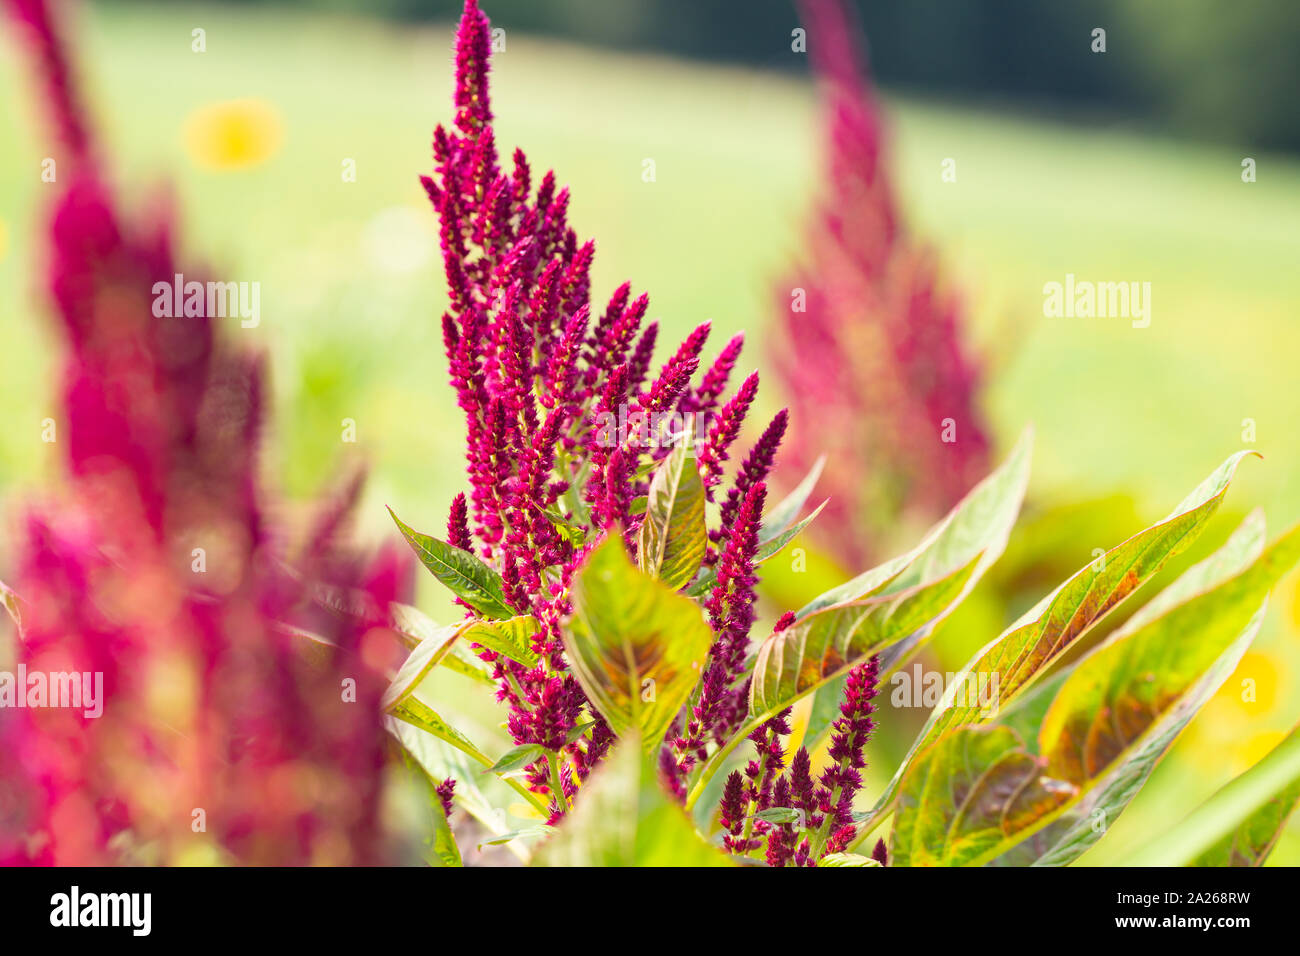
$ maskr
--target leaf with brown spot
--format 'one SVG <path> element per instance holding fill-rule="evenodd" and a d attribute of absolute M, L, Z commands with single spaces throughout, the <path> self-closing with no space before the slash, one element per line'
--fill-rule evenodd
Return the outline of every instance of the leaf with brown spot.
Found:
<path fill-rule="evenodd" d="M 1075 786 L 1047 775 L 1043 762 L 1026 752 L 1019 736 L 1006 727 L 961 727 L 948 732 L 913 761 L 899 788 L 898 807 L 889 845 L 889 859 L 892 866 L 981 866 L 1027 835 L 1028 828 L 1045 826 L 1075 797 Z"/>
<path fill-rule="evenodd" d="M 871 815 L 878 820 L 892 801 L 908 762 L 952 727 L 989 721 L 992 716 L 978 703 L 967 700 L 957 704 L 955 696 L 970 675 L 996 675 L 1000 707 L 1005 707 L 1039 677 L 1044 670 L 1111 610 L 1155 574 L 1173 557 L 1190 546 L 1216 511 L 1242 458 L 1254 452 L 1240 452 L 1231 456 L 1174 509 L 1168 517 L 1107 552 L 1103 557 L 1088 564 L 1023 616 L 1018 622 L 978 652 L 954 680 Z"/>
<path fill-rule="evenodd" d="M 697 682 L 714 637 L 697 604 L 641 572 L 632 564 L 619 533 L 612 533 L 592 551 L 574 577 L 571 590 L 574 612 L 562 634 L 567 658 L 587 697 L 620 736 L 636 730 L 647 748 L 657 747 L 671 722 Z"/>

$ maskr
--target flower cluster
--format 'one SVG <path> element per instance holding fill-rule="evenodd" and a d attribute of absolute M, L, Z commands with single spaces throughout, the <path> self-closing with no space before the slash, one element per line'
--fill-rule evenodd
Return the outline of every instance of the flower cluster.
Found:
<path fill-rule="evenodd" d="M 366 633 L 310 611 L 308 582 L 321 577 L 364 588 L 376 602 L 401 598 L 406 571 L 395 556 L 366 569 L 339 544 L 351 494 L 324 508 L 310 536 L 308 553 L 291 574 L 265 518 L 256 472 L 263 389 L 262 362 L 222 348 L 210 320 L 157 321 L 149 308 L 152 285 L 175 274 L 169 223 L 161 214 L 141 225 L 121 214 L 97 160 L 49 9 L 39 0 L 12 0 L 10 6 L 48 91 L 62 188 L 52 213 L 48 250 L 48 289 L 66 348 L 56 429 L 68 476 L 66 496 L 28 510 L 13 586 L 22 608 L 18 663 L 28 672 L 102 674 L 101 715 L 49 707 L 0 712 L 0 861 L 101 866 L 116 862 L 380 863 L 379 810 L 386 741 L 377 712 L 385 681 L 357 655 Z M 303 627 L 324 640 L 303 641 Z"/>
<path fill-rule="evenodd" d="M 815 780 L 809 750 L 801 746 L 785 770 L 782 737 L 789 734 L 789 710 L 766 722 L 749 736 L 758 754 L 742 772 L 734 771 L 726 782 L 718 816 L 727 850 L 744 855 L 761 847 L 766 837 L 765 861 L 771 866 L 814 866 L 823 856 L 844 851 L 858 833 L 853 817 L 853 801 L 862 786 L 861 771 L 866 767 L 863 750 L 872 733 L 879 671 L 878 656 L 849 670 L 839 718 L 833 723 L 828 765 Z M 790 820 L 762 820 L 757 815 L 769 810 L 789 810 Z M 879 862 L 885 864 L 883 844 L 878 844 L 872 856 Z"/>
<path fill-rule="evenodd" d="M 519 149 L 503 167 L 495 142 L 488 84 L 490 44 L 489 22 L 474 0 L 467 0 L 455 41 L 455 123 L 437 128 L 433 140 L 434 173 L 421 179 L 438 218 L 450 308 L 441 321 L 450 377 L 466 422 L 469 494 L 453 501 L 448 524 L 448 542 L 478 555 L 500 574 L 510 607 L 541 625 L 531 641 L 539 663 L 530 667 L 482 648 L 480 655 L 493 664 L 515 744 L 539 745 L 551 754 L 528 767 L 529 786 L 551 796 L 554 820 L 614 739 L 609 727 L 593 710 L 594 724 L 574 739 L 574 729 L 587 700 L 563 658 L 560 626 L 571 610 L 567 594 L 573 574 L 599 532 L 622 533 L 634 548 L 638 498 L 647 494 L 650 466 L 668 454 L 670 444 L 647 439 L 648 424 L 668 417 L 703 435 L 696 453 L 705 487 L 732 527 L 729 538 L 716 531 L 708 560 L 721 564 L 709 611 L 719 635 L 711 666 L 712 682 L 697 738 L 734 723 L 740 702 L 736 680 L 752 621 L 754 540 L 763 504 L 763 485 L 786 426 L 783 412 L 745 460 L 735 484 L 720 498 L 727 462 L 758 388 L 757 374 L 748 376 L 729 400 L 723 398 L 743 345 L 739 336 L 729 341 L 693 386 L 710 333 L 707 323 L 696 328 L 657 371 L 651 372 L 658 327 L 646 320 L 650 300 L 624 283 L 601 309 L 592 305 L 590 275 L 595 243 L 580 240 L 568 223 L 569 194 L 548 171 L 534 189 L 532 169 Z M 608 421 L 639 422 L 631 432 L 600 427 Z"/>
<path fill-rule="evenodd" d="M 810 53 L 821 82 L 829 126 L 828 158 L 819 213 L 810 225 L 806 261 L 778 286 L 777 316 L 782 334 L 775 335 L 770 355 L 796 413 L 819 426 L 793 438 L 788 447 L 791 462 L 804 471 L 825 453 L 830 504 L 818 530 L 837 557 L 850 568 L 874 563 L 889 531 L 904 514 L 928 521 L 954 504 L 987 469 L 987 431 L 976 405 L 980 372 L 960 340 L 961 313 L 957 303 L 938 288 L 932 255 L 909 238 L 900 221 L 893 191 L 884 167 L 882 123 L 844 0 L 801 0 Z"/>

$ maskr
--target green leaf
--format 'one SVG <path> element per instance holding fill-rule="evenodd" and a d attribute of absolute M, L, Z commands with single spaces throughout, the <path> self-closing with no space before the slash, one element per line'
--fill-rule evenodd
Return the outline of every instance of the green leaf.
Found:
<path fill-rule="evenodd" d="M 1013 842 L 1030 834 L 1033 828 L 1044 826 L 1076 795 L 1074 786 L 1044 774 L 1043 762 L 1026 752 L 1019 736 L 1006 727 L 960 727 L 945 734 L 916 758 L 907 770 L 898 791 L 898 805 L 889 845 L 889 859 L 892 866 L 978 866 L 991 860 Z"/>
<path fill-rule="evenodd" d="M 531 639 L 540 629 L 540 623 L 530 615 L 521 615 L 502 621 L 477 620 L 465 627 L 461 635 L 466 641 L 477 643 L 528 667 L 536 666 L 539 659 L 531 644 Z"/>
<path fill-rule="evenodd" d="M 965 592 L 979 559 L 978 554 L 968 565 L 939 580 L 907 591 L 829 607 L 807 616 L 767 638 L 757 652 L 751 683 L 749 724 L 761 723 L 836 677 L 894 643 L 932 626 L 954 608 Z"/>
<path fill-rule="evenodd" d="M 977 703 L 966 701 L 958 705 L 954 699 L 968 675 L 996 675 L 1000 707 L 1009 704 L 1096 623 L 1162 568 L 1165 562 L 1191 545 L 1218 507 L 1239 461 L 1250 452 L 1239 452 L 1228 459 L 1164 520 L 1136 535 L 1083 568 L 975 655 L 953 682 L 909 754 L 909 759 L 936 740 L 950 727 L 990 720 Z M 878 813 L 887 804 L 907 764 L 903 765 L 878 805 Z"/>
<path fill-rule="evenodd" d="M 562 821 L 553 837 L 540 847 L 533 861 L 538 866 L 602 866 L 674 867 L 731 866 L 728 856 L 711 846 L 696 832 L 682 808 L 663 791 L 658 782 L 652 758 L 633 736 L 620 742 L 587 782 L 575 809 Z"/>
<path fill-rule="evenodd" d="M 675 446 L 656 471 L 649 487 L 646 512 L 640 528 L 638 540 L 638 560 L 642 571 L 676 591 L 690 582 L 702 564 L 708 540 L 705 522 L 705 490 L 699 474 L 693 446 L 684 442 Z"/>
<path fill-rule="evenodd" d="M 473 759 L 484 767 L 491 767 L 494 762 L 480 750 L 462 733 L 446 721 L 434 710 L 414 695 L 405 699 L 394 712 L 392 716 L 398 720 L 417 728 L 449 744 Z M 401 736 L 395 733 L 399 740 L 404 740 Z"/>
<path fill-rule="evenodd" d="M 381 704 L 383 712 L 392 712 L 406 700 L 434 667 L 450 652 L 452 646 L 460 637 L 461 625 L 442 627 L 421 641 L 404 662 L 383 696 Z"/>
<path fill-rule="evenodd" d="M 427 845 L 429 851 L 425 858 L 432 867 L 463 867 L 462 858 L 445 810 L 436 789 L 438 783 L 408 750 L 403 749 L 402 754 L 404 762 L 409 770 L 420 771 L 426 790 L 426 798 L 430 816 L 431 836 Z"/>
<path fill-rule="evenodd" d="M 559 512 L 554 510 L 543 510 L 543 513 L 564 539 L 576 547 L 580 547 L 585 541 L 586 535 L 586 529 L 569 519 Z"/>
<path fill-rule="evenodd" d="M 803 812 L 797 809 L 788 807 L 773 807 L 758 812 L 754 815 L 755 819 L 770 823 L 781 824 L 788 824 L 800 822 L 805 818 Z"/>
<path fill-rule="evenodd" d="M 1234 608 L 1210 597 L 1177 614 L 1173 611 L 1242 573 L 1259 558 L 1266 537 L 1262 513 L 1250 514 L 1216 553 L 1188 570 L 1130 618 L 1122 628 L 1058 678 L 1043 683 L 1052 689 L 1048 706 L 1033 706 L 1032 725 L 1041 750 L 1052 762 L 1051 771 L 1080 785 L 1081 797 L 1063 817 L 997 862 L 1006 864 L 1057 866 L 1071 863 L 1096 842 L 1126 808 L 1179 733 L 1233 669 L 1258 628 L 1259 615 L 1250 613 L 1263 601 L 1267 586 L 1255 592 L 1254 608 L 1248 600 Z M 1067 754 L 1073 743 L 1061 738 L 1053 722 L 1074 722 L 1079 733 L 1085 721 L 1094 724 L 1084 748 L 1120 748 L 1119 728 L 1135 731 L 1143 719 L 1150 720 L 1119 757 L 1103 764 L 1096 755 L 1079 761 Z M 1027 727 L 1018 707 L 1003 722 Z M 1024 699 L 1035 700 L 1041 695 L 1035 690 Z M 1206 615 L 1203 623 L 1196 620 L 1198 612 Z M 1181 624 L 1188 632 L 1170 630 Z"/>
<path fill-rule="evenodd" d="M 648 748 L 656 747 L 699 678 L 701 669 L 714 637 L 697 604 L 638 571 L 630 561 L 620 536 L 614 533 L 595 548 L 574 576 L 571 593 L 575 611 L 563 633 L 566 655 L 590 702 L 599 710 L 619 737 L 637 729 Z"/>
<path fill-rule="evenodd" d="M 518 771 L 540 759 L 544 759 L 547 755 L 546 749 L 537 744 L 528 744 L 514 747 L 508 751 L 486 771 L 500 775 L 506 774 Z"/>
<path fill-rule="evenodd" d="M 455 778 L 454 800 L 457 806 L 463 809 L 493 834 L 503 834 L 510 829 L 508 811 L 492 802 L 481 790 L 467 755 L 410 723 L 390 717 L 384 717 L 385 726 L 401 746 L 405 761 L 413 760 L 423 772 L 430 785 L 435 787 L 448 777 Z M 524 862 L 529 857 L 526 848 L 520 844 L 513 844 L 507 848 Z M 438 835 L 435 831 L 434 842 L 438 843 Z"/>
<path fill-rule="evenodd" d="M 1033 440 L 1032 431 L 1026 430 L 1004 463 L 971 490 L 941 521 L 931 528 L 915 548 L 817 597 L 797 613 L 801 617 L 832 605 L 910 589 L 948 576 L 967 565 L 978 556 L 983 556 L 971 580 L 972 586 L 1002 553 L 1019 511 L 1028 482 Z"/>
<path fill-rule="evenodd" d="M 398 519 L 390 507 L 389 512 L 402 534 L 425 566 L 451 591 L 486 617 L 498 619 L 507 619 L 516 615 L 504 594 L 503 582 L 498 574 L 470 553 L 413 530 Z"/>
<path fill-rule="evenodd" d="M 479 843 L 479 849 L 488 846 L 496 846 L 505 845 L 516 840 L 533 841 L 549 836 L 555 832 L 557 828 L 542 824 L 510 831 L 490 838 Z"/>
<path fill-rule="evenodd" d="M 462 733 L 447 722 L 435 711 L 413 694 L 399 706 L 391 718 L 385 718 L 385 726 L 394 737 L 423 764 L 422 752 L 411 749 L 424 744 L 422 736 L 436 738 L 486 768 L 491 768 L 495 763 L 487 756 Z M 538 810 L 544 812 L 547 807 L 546 801 L 513 779 L 502 777 L 503 782 Z M 457 777 L 458 781 L 467 774 L 463 773 Z M 421 732 L 413 736 L 412 731 Z"/>
<path fill-rule="evenodd" d="M 1251 562 L 1258 549 L 1259 520 L 1251 517 L 1220 551 L 1172 586 L 1173 595 L 1156 600 L 1156 612 L 1139 614 L 1080 660 L 1066 677 L 1044 715 L 1038 733 L 1038 759 L 1047 778 L 1074 791 L 1063 807 L 1038 807 L 1038 815 L 1023 814 L 1009 827 L 1004 819 L 998 843 L 980 846 L 981 854 L 959 862 L 981 864 L 1025 841 L 1004 862 L 1061 865 L 1072 861 L 1099 838 L 1099 832 L 1124 808 L 1187 723 L 1233 671 L 1262 622 L 1268 589 L 1300 559 L 1300 527 L 1291 530 Z M 979 754 L 962 756 L 967 774 L 991 773 L 993 765 Z M 971 729 L 945 732 L 940 742 Z M 1216 581 L 1208 590 L 1195 594 L 1197 588 Z"/>
<path fill-rule="evenodd" d="M 1185 832 L 1176 833 L 1172 841 L 1161 841 L 1168 845 L 1176 845 L 1180 855 L 1186 854 L 1188 847 L 1203 844 L 1227 824 L 1233 828 L 1188 864 L 1200 867 L 1255 867 L 1263 865 L 1300 801 L 1300 729 L 1299 725 L 1258 764 L 1228 784 L 1189 817 Z"/>
<path fill-rule="evenodd" d="M 793 491 L 764 515 L 758 538 L 760 546 L 775 539 L 789 528 L 805 505 L 811 495 L 813 489 L 823 470 L 827 457 L 823 455 L 814 464 L 807 475 Z"/>
<path fill-rule="evenodd" d="M 880 863 L 873 858 L 851 853 L 832 853 L 821 857 L 817 863 L 817 867 L 879 867 Z"/>
<path fill-rule="evenodd" d="M 770 639 L 760 648 L 754 681 L 761 689 L 757 698 L 751 685 L 751 714 L 756 717 L 784 699 L 791 702 L 807 693 L 837 695 L 841 675 L 861 657 L 883 649 L 886 672 L 932 634 L 937 624 L 961 602 L 1003 551 L 1027 488 L 1033 436 L 1027 429 L 1005 462 L 968 493 L 923 539 L 916 548 L 814 599 L 801 610 L 792 629 L 801 628 L 780 642 Z M 687 807 L 692 807 L 732 749 L 756 724 L 751 720 L 702 766 L 688 796 Z M 842 645 L 853 653 L 853 660 L 844 668 L 825 655 Z M 812 714 L 827 715 L 838 705 L 838 700 L 813 700 Z M 811 618 L 834 607 L 833 616 L 808 623 Z M 830 723 L 825 720 L 816 732 L 822 734 Z M 925 611 L 933 612 L 928 622 L 922 619 Z M 807 647 L 808 637 L 814 639 L 810 654 Z M 904 609 L 909 616 L 894 619 Z M 787 660 L 787 644 L 793 655 Z"/>
<path fill-rule="evenodd" d="M 463 867 L 462 858 L 445 810 L 437 793 L 430 784 L 429 803 L 433 826 L 433 834 L 428 859 L 431 864 L 440 867 Z"/>

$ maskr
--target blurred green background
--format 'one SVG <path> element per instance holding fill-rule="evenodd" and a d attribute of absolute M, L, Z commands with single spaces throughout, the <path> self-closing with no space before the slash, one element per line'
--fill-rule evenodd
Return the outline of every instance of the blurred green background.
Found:
<path fill-rule="evenodd" d="M 1219 34 L 1238 56 L 1214 73 L 1183 18 L 1168 24 L 1141 2 L 1109 27 L 1108 42 L 1131 76 L 1097 80 L 1071 17 L 1018 36 L 1064 76 L 1035 91 L 1032 69 L 1014 82 L 937 68 L 943 49 L 976 43 L 979 30 L 937 17 L 935 39 L 918 34 L 919 14 L 888 35 L 913 46 L 875 49 L 884 73 L 909 93 L 888 96 L 892 167 L 910 226 L 936 245 L 969 310 L 971 338 L 993 365 L 986 403 L 1003 450 L 1029 421 L 1037 428 L 1033 495 L 1044 515 L 1028 514 L 1006 559 L 1012 569 L 943 629 L 937 660 L 951 670 L 1054 583 L 1029 574 L 1048 534 L 1053 559 L 1072 569 L 1163 515 L 1242 442 L 1248 418 L 1264 460 L 1244 463 L 1225 509 L 1265 507 L 1273 533 L 1300 518 L 1300 389 L 1296 388 L 1300 163 L 1283 149 L 1295 144 L 1293 97 L 1271 89 L 1287 75 L 1249 36 L 1295 35 L 1283 10 L 1272 29 Z M 385 502 L 416 527 L 437 532 L 451 497 L 463 488 L 460 417 L 447 385 L 438 324 L 444 301 L 435 220 L 416 178 L 428 169 L 431 128 L 450 117 L 450 3 L 423 5 L 443 22 L 388 21 L 319 6 L 103 4 L 77 5 L 74 34 L 84 81 L 122 192 L 139 205 L 167 184 L 176 192 L 186 268 L 261 284 L 262 325 L 248 330 L 229 319 L 228 340 L 271 353 L 275 403 L 264 465 L 289 517 L 359 457 L 372 467 L 359 524 L 371 543 L 391 537 Z M 751 335 L 745 363 L 764 368 L 763 335 L 773 304 L 772 283 L 798 248 L 821 167 L 816 91 L 788 52 L 793 13 L 758 13 L 741 40 L 709 25 L 716 3 L 666 21 L 688 39 L 655 43 L 666 27 L 633 2 L 625 19 L 575 3 L 484 3 L 508 41 L 493 63 L 498 144 L 524 147 L 537 172 L 551 167 L 573 189 L 572 222 L 597 241 L 596 298 L 627 277 L 647 291 L 667 342 L 711 318 L 717 339 L 745 328 Z M 0 481 L 9 520 L 57 474 L 54 448 L 40 441 L 41 420 L 54 414 L 58 341 L 42 307 L 40 222 L 57 185 L 40 182 L 41 160 L 50 153 L 30 83 L 12 43 L 0 43 Z M 1258 644 L 1088 862 L 1103 863 L 1174 819 L 1261 756 L 1300 715 L 1300 605 L 1294 577 L 1280 587 Z M 1152 324 L 1042 317 L 1042 285 L 1065 277 L 1152 282 Z M 802 579 L 773 568 L 775 605 L 837 582 L 817 561 Z M 446 706 L 472 710 L 490 738 L 493 709 L 478 698 Z M 1300 862 L 1296 826 L 1272 861 Z M 435 694 L 466 695 L 456 676 L 439 676 Z M 1062 512 L 1058 506 L 1112 495 L 1104 506 Z M 779 407 L 774 379 L 762 392 L 763 412 Z M 1242 158 L 1256 159 L 1258 182 L 1242 183 Z M 957 160 L 957 182 L 940 181 L 943 159 Z M 1241 701 L 1242 677 L 1257 681 L 1256 701 Z M 206 53 L 191 52 L 193 29 L 205 30 Z M 358 445 L 343 442 L 344 419 L 355 420 Z M 439 613 L 442 600 L 427 587 L 420 603 Z M 538 32 L 559 33 L 609 45 L 586 46 Z M 656 182 L 642 181 L 643 159 L 655 160 Z M 884 731 L 883 753 L 908 738 Z M 343 179 L 344 161 L 355 160 L 356 182 Z M 0 575 L 11 564 L 0 538 Z"/>

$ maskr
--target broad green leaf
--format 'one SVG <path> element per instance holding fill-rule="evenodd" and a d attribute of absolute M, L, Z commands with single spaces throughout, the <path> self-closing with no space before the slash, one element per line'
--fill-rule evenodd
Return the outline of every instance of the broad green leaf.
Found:
<path fill-rule="evenodd" d="M 595 547 L 574 577 L 571 592 L 575 612 L 562 632 L 567 658 L 589 699 L 620 737 L 636 729 L 647 747 L 656 747 L 697 681 L 714 636 L 696 603 L 641 573 L 632 565 L 619 535 L 614 534 Z"/>
<path fill-rule="evenodd" d="M 833 853 L 821 857 L 817 863 L 817 867 L 878 867 L 882 864 L 873 858 L 851 853 Z"/>
<path fill-rule="evenodd" d="M 749 713 L 744 725 L 703 763 L 689 789 L 687 807 L 693 807 L 716 772 L 734 748 L 758 726 L 802 698 L 817 691 L 880 651 L 931 629 L 966 595 L 970 579 L 982 559 L 977 554 L 968 565 L 939 580 L 907 591 L 824 608 L 769 636 L 760 646 L 753 665 L 750 686 Z"/>
<path fill-rule="evenodd" d="M 384 712 L 392 712 L 406 700 L 434 667 L 446 657 L 452 646 L 460 637 L 461 625 L 442 628 L 425 638 L 411 653 L 404 662 L 383 696 L 381 706 Z"/>
<path fill-rule="evenodd" d="M 767 638 L 760 647 L 754 664 L 750 696 L 750 724 L 764 721 L 886 647 L 932 625 L 952 609 L 963 594 L 978 561 L 978 555 L 968 565 L 935 582 L 907 591 L 829 607 L 807 616 Z"/>
<path fill-rule="evenodd" d="M 429 805 L 433 828 L 430 851 L 427 857 L 431 864 L 442 867 L 463 867 L 462 858 L 445 810 L 437 793 L 430 784 L 429 789 Z"/>
<path fill-rule="evenodd" d="M 1254 867 L 1263 865 L 1300 801 L 1300 727 L 1297 727 L 1261 762 L 1218 792 L 1205 807 L 1197 811 L 1188 829 L 1209 831 L 1211 826 L 1221 826 L 1220 820 L 1240 819 L 1233 829 L 1190 862 L 1193 867 Z M 1278 789 L 1269 790 L 1275 780 L 1287 781 Z M 1262 804 L 1256 805 L 1260 794 L 1272 793 Z M 1194 840 L 1189 837 L 1181 843 L 1189 846 Z M 1268 780 L 1260 785 L 1255 783 L 1256 778 Z"/>
<path fill-rule="evenodd" d="M 584 543 L 586 536 L 586 529 L 572 521 L 556 510 L 543 510 L 543 513 L 560 534 L 564 538 L 576 547 L 580 546 Z"/>
<path fill-rule="evenodd" d="M 989 719 L 971 702 L 958 703 L 952 698 L 968 674 L 997 675 L 1001 706 L 1006 706 L 1096 623 L 1162 568 L 1167 560 L 1186 549 L 1194 541 L 1218 507 L 1239 461 L 1250 452 L 1239 452 L 1228 459 L 1167 517 L 1085 566 L 974 656 L 951 686 L 910 752 L 913 756 L 939 738 L 948 728 Z M 905 768 L 901 768 L 878 806 L 879 811 L 888 802 Z"/>
<path fill-rule="evenodd" d="M 1242 573 L 1260 557 L 1266 535 L 1261 513 L 1252 513 L 1218 551 L 1183 574 L 1134 615 L 1103 644 L 1059 676 L 1043 683 L 1052 690 L 1048 706 L 1031 706 L 1033 730 L 1054 771 L 1080 785 L 1081 797 L 1062 818 L 1020 845 L 996 862 L 1012 865 L 1067 865 L 1092 846 L 1129 804 L 1181 730 L 1230 673 L 1257 630 L 1260 617 L 1247 605 L 1235 609 L 1217 602 L 1213 608 L 1200 601 L 1190 611 L 1174 614 L 1175 609 Z M 1149 721 L 1120 757 L 1103 764 L 1068 771 L 1065 766 L 1079 763 L 1067 755 L 1071 744 L 1047 729 L 1073 703 L 1076 722 L 1089 720 L 1088 707 L 1101 707 L 1091 718 L 1095 725 L 1089 746 L 1097 746 L 1109 736 L 1112 748 L 1120 745 L 1112 732 L 1132 721 L 1133 707 L 1149 693 L 1166 700 L 1167 706 L 1143 703 Z M 1027 727 L 1017 705 L 1002 723 Z M 1029 704 L 1043 696 L 1036 687 L 1022 700 Z M 1181 617 L 1190 634 L 1170 632 Z M 1257 591 L 1257 602 L 1263 602 L 1266 586 Z M 1204 625 L 1194 620 L 1197 612 L 1205 615 Z M 1102 681 L 1109 682 L 1103 693 L 1097 687 Z M 1155 677 L 1150 668 L 1162 669 Z"/>
<path fill-rule="evenodd" d="M 1005 548 L 1027 488 L 1032 448 L 1032 431 L 1026 430 L 1006 461 L 968 493 L 941 521 L 931 528 L 915 548 L 814 599 L 797 613 L 800 618 L 834 604 L 899 592 L 942 579 L 982 555 L 968 584 L 967 593 L 999 558 Z M 804 741 L 810 748 L 816 746 L 837 716 L 845 678 L 835 678 L 816 692 Z M 882 657 L 882 677 L 886 676 L 933 634 L 933 628 L 925 628 L 888 649 Z"/>
<path fill-rule="evenodd" d="M 402 755 L 408 770 L 420 772 L 426 794 L 426 800 L 429 811 L 431 835 L 427 844 L 428 850 L 425 859 L 433 867 L 463 867 L 462 858 L 445 810 L 436 789 L 437 782 L 409 751 L 403 748 Z"/>
<path fill-rule="evenodd" d="M 1300 728 L 1296 728 L 1259 763 L 1227 784 L 1203 804 L 1172 828 L 1126 859 L 1123 865 L 1144 866 L 1257 866 L 1263 862 L 1300 796 L 1296 791 L 1300 779 Z"/>
<path fill-rule="evenodd" d="M 758 537 L 760 546 L 775 539 L 790 527 L 811 496 L 812 491 L 824 468 L 827 457 L 823 455 L 818 459 L 805 477 L 795 489 L 780 502 L 768 510 L 764 516 Z"/>
<path fill-rule="evenodd" d="M 1050 758 L 1053 769 L 1070 779 L 1085 780 L 1096 776 L 1193 685 L 1240 636 L 1250 621 L 1260 613 L 1280 561 L 1300 556 L 1300 536 L 1282 539 L 1260 560 L 1263 531 L 1262 523 L 1250 518 L 1219 552 L 1191 569 L 1153 602 L 1154 610 L 1141 609 L 1133 618 L 1077 663 L 1044 716 L 1039 735 L 1041 752 Z"/>
<path fill-rule="evenodd" d="M 1028 753 L 1016 733 L 1004 727 L 960 727 L 946 733 L 911 762 L 899 788 L 897 809 L 889 845 L 889 859 L 892 866 L 978 866 L 994 858 L 1012 841 L 1028 836 L 1035 827 L 1045 826 L 1076 794 L 1072 784 L 1047 776 L 1042 761 Z"/>
<path fill-rule="evenodd" d="M 1028 482 L 1033 440 L 1032 431 L 1026 430 L 1005 462 L 973 488 L 942 520 L 930 529 L 916 548 L 860 575 L 814 599 L 797 612 L 800 618 L 826 607 L 878 595 L 903 591 L 947 577 L 979 556 L 983 556 L 970 582 L 972 586 L 1002 553 L 1019 511 Z"/>
<path fill-rule="evenodd" d="M 656 578 L 675 591 L 689 583 L 701 566 L 708 541 L 704 514 L 705 493 L 692 445 L 684 442 L 676 445 L 656 470 L 649 487 L 646 511 L 638 535 L 638 561 L 642 571 L 651 577 Z"/>
<path fill-rule="evenodd" d="M 462 633 L 464 639 L 492 650 L 528 667 L 536 666 L 539 659 L 531 644 L 531 638 L 541 629 L 538 621 L 530 615 L 521 615 L 502 621 L 477 620 L 465 627 Z"/>
<path fill-rule="evenodd" d="M 1096 842 L 1108 823 L 1121 812 L 1184 727 L 1235 668 L 1259 628 L 1269 588 L 1300 559 L 1300 527 L 1283 536 L 1243 570 L 1239 570 L 1258 550 L 1259 521 L 1252 517 L 1224 548 L 1172 586 L 1173 595 L 1157 602 L 1158 615 L 1140 614 L 1077 662 L 1044 714 L 1038 734 L 1038 755 L 1048 777 L 1074 789 L 1065 812 L 1024 818 L 1013 828 L 1004 827 L 998 854 L 1028 840 L 1003 862 L 1063 866 Z M 967 768 L 975 774 L 990 767 L 968 759 Z M 1198 595 L 1196 588 L 1218 581 Z M 940 741 L 961 731 L 951 730 Z"/>
<path fill-rule="evenodd" d="M 882 649 L 887 670 L 934 632 L 935 626 L 962 601 L 1004 549 L 1027 488 L 1033 431 L 1027 429 L 1005 462 L 968 493 L 943 520 L 934 526 L 916 548 L 814 599 L 801 610 L 790 630 L 801 628 L 830 635 L 870 654 Z M 803 654 L 803 662 L 787 656 L 785 645 L 804 640 L 797 631 L 780 644 L 781 653 L 773 657 L 778 644 L 770 639 L 760 648 L 753 681 L 762 688 L 756 698 L 751 684 L 751 715 L 756 717 L 781 700 L 792 702 L 807 693 L 826 694 L 829 699 L 813 701 L 811 713 L 818 720 L 817 735 L 824 734 L 841 688 L 842 675 L 850 667 L 827 667 L 814 655 Z M 750 721 L 703 765 L 689 793 L 687 805 L 692 807 L 732 749 L 756 724 Z M 812 618 L 839 605 L 831 617 L 807 623 Z M 906 608 L 912 618 L 895 620 L 896 608 Z M 865 636 L 854 636 L 858 627 L 868 628 Z M 921 611 L 932 610 L 930 620 L 922 620 Z M 784 680 L 788 690 L 771 690 Z M 817 742 L 812 735 L 804 736 L 810 746 Z M 868 609 L 866 615 L 845 608 Z M 899 624 L 917 625 L 906 631 Z M 806 665 L 809 671 L 802 677 L 800 669 Z M 822 647 L 834 647 L 834 638 Z M 792 698 L 789 687 L 799 688 Z"/>
<path fill-rule="evenodd" d="M 528 744 L 514 747 L 508 751 L 486 771 L 500 775 L 516 772 L 537 761 L 546 758 L 548 752 L 539 744 Z"/>
<path fill-rule="evenodd" d="M 533 863 L 544 866 L 619 867 L 691 867 L 732 865 L 727 855 L 711 846 L 696 832 L 682 808 L 660 788 L 653 761 L 633 735 L 619 744 L 585 784 L 576 807 L 560 824 L 555 835 L 538 849 Z"/>
<path fill-rule="evenodd" d="M 389 508 L 389 513 L 408 543 L 426 567 L 452 592 L 485 616 L 498 619 L 507 619 L 516 615 L 506 598 L 501 577 L 472 554 L 427 535 L 415 531 L 403 523 Z"/>
<path fill-rule="evenodd" d="M 772 807 L 754 814 L 755 819 L 770 823 L 787 824 L 801 822 L 803 818 L 803 812 L 797 809 L 788 807 Z"/>

